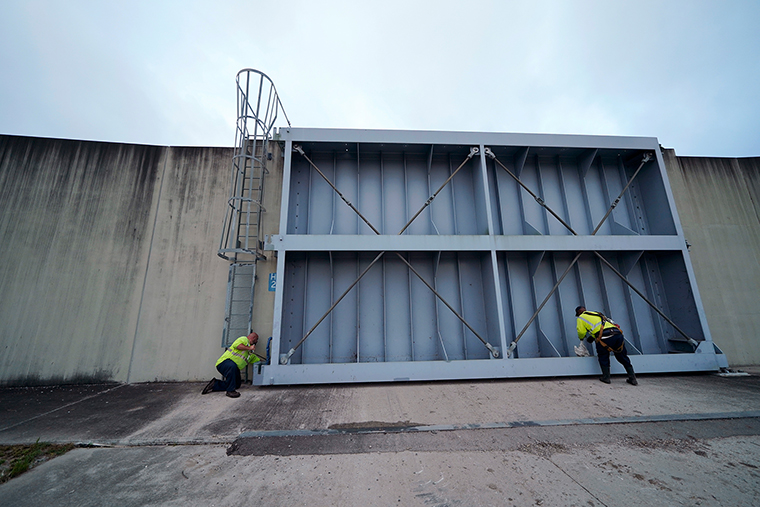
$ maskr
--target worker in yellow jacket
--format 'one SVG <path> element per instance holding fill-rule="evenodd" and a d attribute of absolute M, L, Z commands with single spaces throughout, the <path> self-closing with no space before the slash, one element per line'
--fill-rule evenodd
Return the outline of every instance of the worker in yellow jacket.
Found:
<path fill-rule="evenodd" d="M 575 311 L 577 322 L 577 329 L 578 337 L 582 342 L 584 338 L 589 342 L 596 342 L 596 350 L 598 359 L 602 372 L 602 376 L 599 380 L 604 383 L 610 384 L 610 353 L 613 353 L 616 359 L 625 369 L 628 375 L 627 382 L 632 385 L 638 385 L 634 370 L 626 350 L 624 336 L 619 326 L 600 313 L 587 311 L 584 306 L 578 306 Z"/>
<path fill-rule="evenodd" d="M 258 334 L 252 331 L 248 336 L 242 336 L 236 339 L 231 346 L 227 348 L 220 358 L 216 361 L 216 368 L 223 376 L 223 380 L 213 379 L 206 385 L 202 391 L 204 395 L 214 391 L 226 391 L 227 397 L 236 398 L 241 395 L 237 390 L 242 383 L 240 371 L 244 369 L 250 364 L 260 361 L 260 357 L 253 352 L 258 341 Z"/>

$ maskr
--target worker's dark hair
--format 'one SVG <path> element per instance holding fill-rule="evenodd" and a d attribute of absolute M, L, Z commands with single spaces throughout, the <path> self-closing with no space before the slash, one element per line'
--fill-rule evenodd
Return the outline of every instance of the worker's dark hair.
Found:
<path fill-rule="evenodd" d="M 585 306 L 584 305 L 580 305 L 575 308 L 575 315 L 578 316 L 582 313 L 582 310 L 585 310 Z"/>

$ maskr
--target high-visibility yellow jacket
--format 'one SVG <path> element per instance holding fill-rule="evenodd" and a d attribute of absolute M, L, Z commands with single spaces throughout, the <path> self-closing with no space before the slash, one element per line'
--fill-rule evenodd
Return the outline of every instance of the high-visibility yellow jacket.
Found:
<path fill-rule="evenodd" d="M 579 340 L 583 341 L 589 332 L 595 339 L 598 335 L 601 328 L 602 320 L 599 316 L 587 312 L 585 312 L 577 317 L 577 331 Z M 613 328 L 617 328 L 617 326 L 608 320 L 608 321 L 604 323 L 604 329 Z"/>
<path fill-rule="evenodd" d="M 242 371 L 248 365 L 260 361 L 259 357 L 255 355 L 253 351 L 242 350 L 238 350 L 237 347 L 240 343 L 246 346 L 250 346 L 247 336 L 241 336 L 235 340 L 231 346 L 223 353 L 216 363 L 216 367 L 223 361 L 227 359 L 233 360 Z"/>

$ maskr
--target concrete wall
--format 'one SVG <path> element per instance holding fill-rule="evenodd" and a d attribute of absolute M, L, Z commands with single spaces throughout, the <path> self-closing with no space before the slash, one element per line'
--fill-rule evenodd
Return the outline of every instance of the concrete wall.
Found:
<path fill-rule="evenodd" d="M 0 136 L 0 377 L 0 384 L 15 385 L 105 381 L 125 382 L 208 379 L 216 373 L 214 363 L 220 352 L 227 279 L 227 262 L 216 256 L 228 193 L 232 148 L 177 148 L 7 136 Z M 279 208 L 281 173 L 274 173 L 265 220 L 275 234 Z M 269 322 L 259 334 L 271 333 L 272 296 L 264 291 L 256 305 Z"/>
<path fill-rule="evenodd" d="M 180 148 L 6 136 L 0 136 L 0 386 L 106 381 L 203 380 L 215 374 L 214 364 L 220 349 L 229 264 L 216 256 L 228 193 L 232 148 Z M 691 257 L 714 340 L 727 354 L 731 365 L 760 364 L 760 306 L 756 303 L 760 277 L 760 159 L 717 159 L 677 157 L 671 149 L 663 153 L 681 221 L 691 247 Z M 261 336 L 260 354 L 272 329 L 274 292 L 267 291 L 268 274 L 277 271 L 274 255 L 259 264 L 254 306 L 254 327 Z M 282 154 L 275 144 L 264 200 L 263 233 L 278 234 L 282 176 Z"/>
<path fill-rule="evenodd" d="M 128 378 L 129 382 L 210 378 L 215 373 L 214 362 L 220 354 L 227 276 L 227 263 L 216 255 L 225 205 L 227 201 L 232 150 L 224 148 L 166 148 L 161 179 L 158 185 L 158 204 L 151 215 L 149 255 L 143 269 L 145 280 L 139 303 L 137 327 L 134 336 Z"/>
<path fill-rule="evenodd" d="M 166 149 L 152 146 L 133 146 L 101 143 L 0 136 L 0 260 L 0 378 L 4 384 L 33 384 L 55 382 L 126 380 L 139 310 L 139 303 L 149 251 L 153 219 L 158 201 L 158 186 L 165 163 Z"/>
<path fill-rule="evenodd" d="M 669 178 L 685 237 L 691 246 L 690 255 L 713 339 L 726 354 L 731 366 L 760 364 L 760 208 L 760 158 L 746 158 L 742 159 L 678 157 L 672 149 L 663 152 Z"/>

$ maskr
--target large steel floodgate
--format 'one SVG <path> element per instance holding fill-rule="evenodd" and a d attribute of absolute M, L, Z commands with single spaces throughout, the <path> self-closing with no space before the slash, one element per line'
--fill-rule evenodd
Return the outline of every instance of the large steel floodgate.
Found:
<path fill-rule="evenodd" d="M 729 366 L 711 338 L 656 138 L 443 132 L 310 129 L 283 127 L 271 139 L 283 148 L 284 162 L 279 234 L 268 237 L 265 250 L 278 256 L 271 363 L 256 368 L 253 381 L 257 385 L 582 375 L 598 374 L 596 357 L 576 357 L 572 346 L 578 345 L 573 308 L 580 304 L 607 314 L 623 327 L 636 373 L 711 371 Z M 623 369 L 613 361 L 613 374 Z"/>

